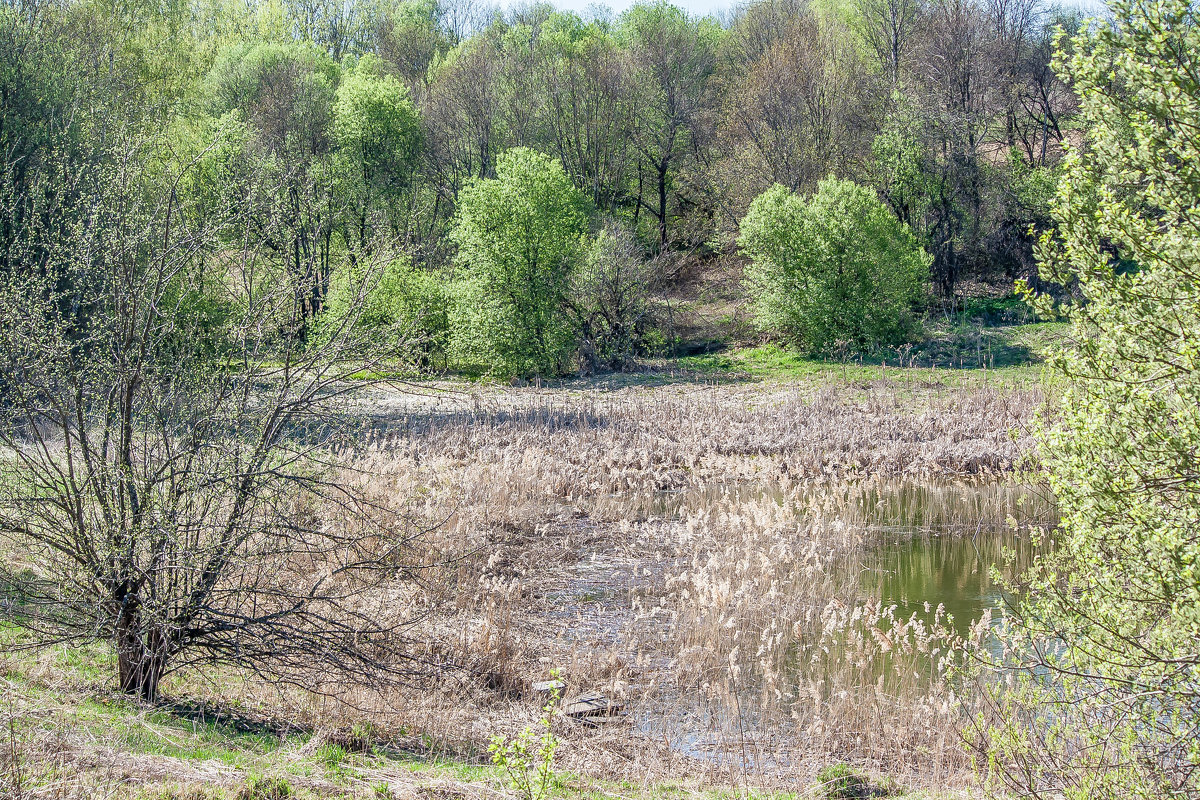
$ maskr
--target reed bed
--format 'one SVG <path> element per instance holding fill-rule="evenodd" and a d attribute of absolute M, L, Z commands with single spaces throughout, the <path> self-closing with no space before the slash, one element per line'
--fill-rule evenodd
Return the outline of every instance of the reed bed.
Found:
<path fill-rule="evenodd" d="M 821 765 L 845 760 L 920 785 L 942 786 L 967 779 L 968 763 L 958 740 L 957 698 L 950 672 L 964 651 L 964 636 L 936 606 L 906 617 L 864 588 L 853 565 L 881 541 L 917 533 L 976 535 L 1019 519 L 1042 521 L 1053 511 L 1036 498 L 1032 508 L 1005 484 L 1035 462 L 1028 422 L 1043 398 L 1038 387 L 915 387 L 882 382 L 807 390 L 781 387 L 670 387 L 602 393 L 516 389 L 473 394 L 381 394 L 370 399 L 366 432 L 352 454 L 354 473 L 430 532 L 429 585 L 437 587 L 436 613 L 424 624 L 423 640 L 430 653 L 467 668 L 439 691 L 354 701 L 376 713 L 403 706 L 405 723 L 466 752 L 496 731 L 512 731 L 532 720 L 540 700 L 529 688 L 557 666 L 573 690 L 599 691 L 629 706 L 634 724 L 593 730 L 562 723 L 573 744 L 559 752 L 563 767 L 632 778 L 686 773 L 791 786 L 809 779 Z"/>
<path fill-rule="evenodd" d="M 856 577 L 857 560 L 872 539 L 871 515 L 858 513 L 842 493 L 828 495 L 811 494 L 797 503 L 781 502 L 775 497 L 736 501 L 690 514 L 676 529 L 675 564 L 658 591 L 636 596 L 637 631 L 645 633 L 660 619 L 670 663 L 658 675 L 678 704 L 690 703 L 699 717 L 713 720 L 705 745 L 717 757 L 732 758 L 735 770 L 747 759 L 765 774 L 806 778 L 817 764 L 846 761 L 907 780 L 918 776 L 936 787 L 962 775 L 968 767 L 955 734 L 955 696 L 948 676 L 965 643 L 946 623 L 944 610 L 935 606 L 903 618 L 894 607 L 866 593 Z M 643 652 L 656 652 L 653 643 L 643 642 Z"/>
<path fill-rule="evenodd" d="M 988 622 L 964 633 L 935 606 L 906 616 L 859 580 L 862 565 L 881 542 L 912 535 L 980 536 L 1020 520 L 1045 522 L 1053 508 L 1009 487 L 1035 459 L 1028 422 L 1043 398 L 1038 387 L 903 385 L 879 382 L 812 389 L 763 386 L 672 386 L 611 392 L 523 389 L 375 393 L 350 411 L 363 430 L 341 455 L 341 481 L 353 485 L 404 524 L 387 535 L 408 536 L 410 571 L 383 597 L 362 598 L 364 606 L 414 619 L 407 650 L 429 662 L 454 666 L 441 680 L 385 690 L 344 684 L 331 674 L 323 692 L 309 693 L 223 676 L 180 675 L 165 692 L 282 715 L 336 741 L 366 727 L 397 746 L 483 761 L 487 737 L 533 723 L 544 700 L 531 686 L 557 669 L 572 692 L 599 691 L 630 710 L 625 722 L 589 727 L 559 718 L 557 766 L 582 774 L 647 784 L 677 778 L 797 789 L 809 785 L 820 766 L 845 761 L 913 787 L 947 788 L 970 781 L 951 670 Z"/>
<path fill-rule="evenodd" d="M 455 397 L 414 409 L 403 397 L 378 397 L 376 427 L 370 441 L 417 455 L 427 452 L 452 461 L 491 464 L 503 470 L 547 474 L 559 495 L 573 498 L 607 492 L 672 489 L 706 479 L 727 480 L 761 474 L 808 478 L 863 474 L 898 476 L 984 476 L 1010 473 L 1030 451 L 1028 420 L 1043 398 L 1041 388 L 933 387 L 925 390 L 882 382 L 860 386 L 833 386 L 814 391 L 795 388 L 695 387 L 601 393 L 508 390 L 506 394 L 474 395 L 472 408 L 456 408 Z M 563 469 L 548 475 L 544 464 L 531 464 L 544 453 L 561 462 Z"/>

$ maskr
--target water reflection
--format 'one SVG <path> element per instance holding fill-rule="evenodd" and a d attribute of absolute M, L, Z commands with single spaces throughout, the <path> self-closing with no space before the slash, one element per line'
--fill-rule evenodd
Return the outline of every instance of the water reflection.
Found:
<path fill-rule="evenodd" d="M 868 553 L 859 576 L 864 592 L 877 597 L 886 605 L 896 605 L 896 618 L 906 619 L 914 614 L 927 619 L 933 606 L 942 605 L 950 618 L 950 625 L 959 635 L 966 636 L 971 624 L 989 610 L 995 620 L 1006 602 L 1002 584 L 1032 565 L 1035 549 L 1029 529 L 993 528 L 971 535 L 948 533 L 916 533 L 905 539 L 889 542 Z"/>
<path fill-rule="evenodd" d="M 728 755 L 757 762 L 786 760 L 787 748 L 814 744 L 849 752 L 891 747 L 899 753 L 941 741 L 956 687 L 948 678 L 974 621 L 1004 605 L 1003 582 L 1028 568 L 1035 556 L 1034 532 L 1057 524 L 1055 505 L 1047 490 L 1027 484 L 867 480 L 826 484 L 756 484 L 747 482 L 697 488 L 656 498 L 647 515 L 676 520 L 692 532 L 679 540 L 683 558 L 674 559 L 690 590 L 670 597 L 672 631 L 664 631 L 664 641 L 678 641 L 671 664 L 680 678 L 675 692 L 656 694 L 638 722 L 645 731 L 671 731 L 676 748 L 718 759 L 722 747 L 737 744 Z M 752 598 L 764 592 L 778 598 L 765 606 Z M 711 613 L 695 610 L 706 602 L 717 603 Z"/>

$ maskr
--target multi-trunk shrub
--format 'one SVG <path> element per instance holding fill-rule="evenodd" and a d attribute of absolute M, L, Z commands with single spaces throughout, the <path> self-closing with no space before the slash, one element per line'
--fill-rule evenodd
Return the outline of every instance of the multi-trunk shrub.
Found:
<path fill-rule="evenodd" d="M 455 297 L 451 312 L 452 350 L 457 360 L 496 374 L 524 376 L 561 374 L 571 370 L 577 342 L 577 328 L 567 305 L 572 275 L 583 254 L 588 221 L 588 203 L 565 174 L 559 161 L 527 148 L 514 148 L 498 156 L 495 179 L 474 179 L 462 191 L 452 233 L 458 249 Z"/>

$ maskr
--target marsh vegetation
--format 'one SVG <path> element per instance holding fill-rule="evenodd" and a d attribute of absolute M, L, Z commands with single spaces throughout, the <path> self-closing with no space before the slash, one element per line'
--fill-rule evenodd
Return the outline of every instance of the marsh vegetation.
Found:
<path fill-rule="evenodd" d="M 557 669 L 567 695 L 597 691 L 624 707 L 627 716 L 596 728 L 558 719 L 558 767 L 581 775 L 649 782 L 683 778 L 780 788 L 812 784 L 819 769 L 842 761 L 915 790 L 968 785 L 971 772 L 958 737 L 962 697 L 973 690 L 953 674 L 969 644 L 988 638 L 988 614 L 1002 603 L 988 571 L 1010 546 L 1025 560 L 1030 528 L 1053 524 L 1054 506 L 1029 478 L 1029 416 L 1043 398 L 1039 384 L 966 381 L 954 386 L 879 378 L 868 384 L 679 384 L 618 390 L 466 388 L 451 384 L 370 391 L 350 411 L 361 433 L 338 456 L 344 467 L 329 479 L 424 534 L 407 542 L 407 563 L 424 565 L 420 578 L 359 590 L 361 608 L 380 607 L 405 620 L 406 652 L 418 661 L 450 668 L 444 678 L 379 689 L 330 669 L 321 680 L 290 691 L 237 669 L 215 684 L 188 669 L 164 679 L 164 696 L 198 698 L 212 708 L 290 708 L 291 724 L 340 741 L 368 725 L 379 741 L 406 742 L 408 731 L 459 759 L 471 760 L 490 736 L 531 723 L 545 698 L 532 688 Z M 46 679 L 34 669 L 22 679 L 31 687 Z M 71 745 L 75 759 L 87 760 L 89 747 Z"/>
<path fill-rule="evenodd" d="M 471 0 L 191 0 L 161 4 L 99 0 L 0 0 L 0 733 L 0 794 L 6 797 L 438 797 L 603 798 L 987 795 L 1084 800 L 1200 798 L 1200 527 L 1200 274 L 1200 17 L 1195 0 L 1113 0 L 1100 20 L 1022 0 L 751 0 L 724 17 L 699 17 L 660 0 L 579 15 L 539 4 L 486 10 Z"/>

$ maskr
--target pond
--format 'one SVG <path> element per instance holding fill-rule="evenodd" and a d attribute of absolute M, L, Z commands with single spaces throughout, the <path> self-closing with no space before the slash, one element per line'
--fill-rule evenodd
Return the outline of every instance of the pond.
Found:
<path fill-rule="evenodd" d="M 948 678 L 949 655 L 986 613 L 995 625 L 1005 602 L 1003 583 L 1029 566 L 1036 554 L 1032 533 L 1058 523 L 1053 500 L 1044 488 L 1020 484 L 868 480 L 857 483 L 762 488 L 751 485 L 712 487 L 659 499 L 652 513 L 690 522 L 698 548 L 712 548 L 691 562 L 707 564 L 742 553 L 739 569 L 716 573 L 733 582 L 726 594 L 717 594 L 720 612 L 676 610 L 664 640 L 681 642 L 671 653 L 678 677 L 672 691 L 663 691 L 635 711 L 642 730 L 668 735 L 677 750 L 701 758 L 776 765 L 789 761 L 798 741 L 821 741 L 848 752 L 870 745 L 874 754 L 885 750 L 888 725 L 903 729 L 932 707 L 945 708 L 956 690 Z M 776 560 L 779 548 L 795 550 L 787 538 L 807 535 L 812 542 L 837 539 L 826 555 L 770 568 L 759 582 L 739 581 L 732 573 L 754 572 L 755 559 Z M 758 523 L 766 526 L 759 538 L 744 538 L 724 551 L 712 544 Z M 745 598 L 765 586 L 779 598 L 765 603 Z M 712 602 L 694 591 L 679 604 Z M 679 668 L 700 660 L 707 653 L 709 667 Z M 713 628 L 695 635 L 683 628 Z M 693 590 L 704 582 L 696 577 L 688 584 Z"/>
<path fill-rule="evenodd" d="M 978 486 L 900 485 L 878 505 L 882 513 L 872 522 L 880 534 L 861 561 L 860 584 L 864 591 L 880 598 L 885 605 L 895 605 L 898 619 L 927 613 L 926 604 L 944 607 L 959 635 L 966 635 L 971 624 L 990 610 L 994 619 L 1006 603 L 1002 583 L 1017 576 L 1031 565 L 1036 553 L 1032 536 L 1033 530 L 1052 528 L 1057 522 L 1057 512 L 1046 488 L 1028 485 L 986 484 Z"/>
<path fill-rule="evenodd" d="M 1035 548 L 1027 531 L 1001 529 L 971 535 L 918 533 L 902 540 L 885 543 L 871 553 L 859 577 L 864 591 L 878 596 L 884 605 L 895 605 L 897 618 L 932 615 L 931 607 L 942 606 L 948 616 L 950 627 L 961 636 L 967 636 L 972 623 L 989 611 L 993 620 L 998 620 L 1007 600 L 1003 584 L 1029 566 L 1035 554 Z"/>
<path fill-rule="evenodd" d="M 953 619 L 955 630 L 962 634 L 987 611 L 999 612 L 1005 599 L 1001 584 L 1031 566 L 1035 553 L 1031 535 L 1034 530 L 1051 528 L 1058 523 L 1054 501 L 1045 487 L 1027 484 L 887 480 L 782 489 L 751 484 L 706 487 L 685 492 L 660 494 L 650 505 L 649 515 L 682 518 L 690 508 L 712 504 L 721 496 L 743 504 L 756 497 L 794 506 L 821 506 L 828 499 L 843 522 L 863 531 L 863 546 L 857 553 L 832 565 L 832 569 L 886 605 L 895 605 L 897 618 L 926 614 L 925 605 L 942 606 Z"/>

